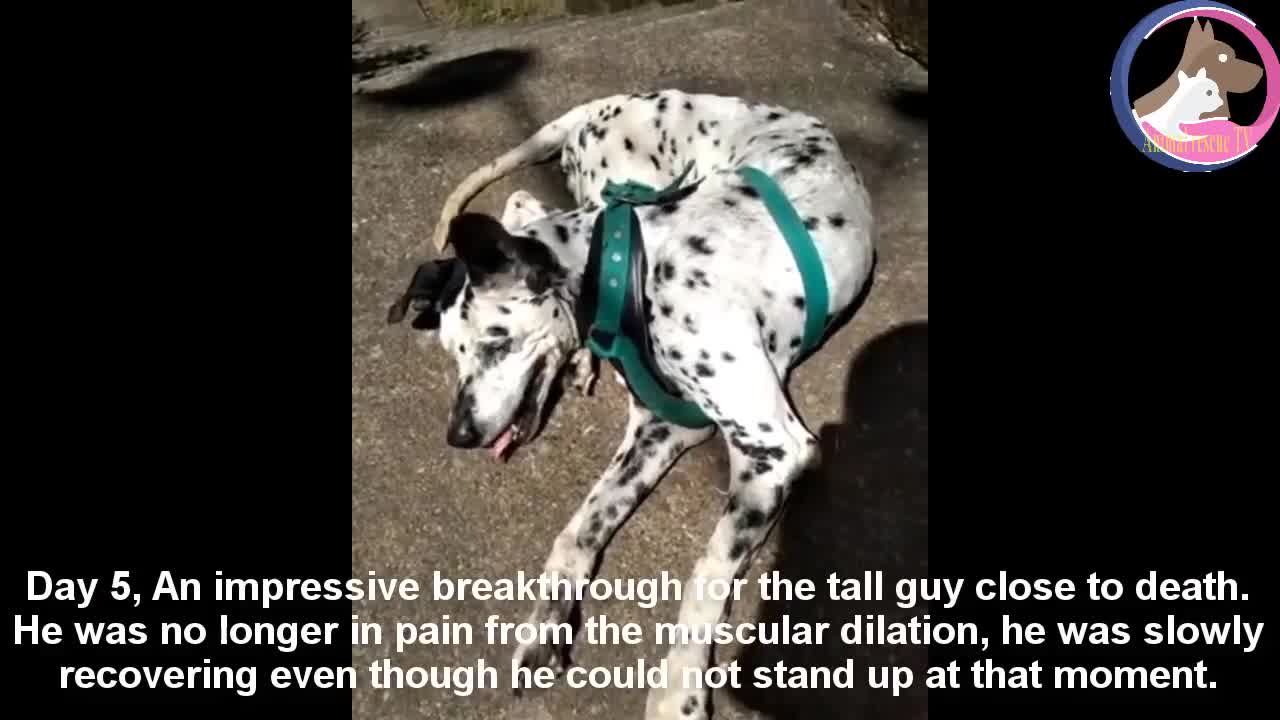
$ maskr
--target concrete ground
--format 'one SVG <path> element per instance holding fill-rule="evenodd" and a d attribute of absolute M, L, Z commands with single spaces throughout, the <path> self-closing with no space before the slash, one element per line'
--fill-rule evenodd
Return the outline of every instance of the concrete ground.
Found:
<path fill-rule="evenodd" d="M 565 395 L 540 439 L 500 465 L 481 452 L 454 451 L 445 445 L 445 424 L 455 378 L 451 359 L 437 349 L 423 350 L 406 325 L 387 326 L 384 314 L 421 259 L 444 198 L 463 177 L 569 107 L 597 96 L 670 87 L 743 96 L 806 110 L 826 119 L 871 185 L 880 224 L 875 282 L 860 312 L 792 375 L 790 389 L 800 414 L 823 441 L 825 465 L 806 480 L 746 577 L 776 571 L 786 577 L 859 576 L 865 570 L 884 570 L 890 577 L 927 574 L 928 141 L 926 72 L 877 36 L 876 27 L 840 12 L 833 0 L 752 0 L 707 10 L 678 7 L 459 35 L 429 31 L 431 55 L 423 63 L 374 82 L 391 93 L 352 96 L 352 571 L 418 579 L 428 586 L 435 570 L 449 577 L 508 578 L 539 571 L 552 542 L 614 451 L 627 416 L 624 393 L 606 373 L 592 398 Z M 601 578 L 687 576 L 719 517 L 727 462 L 719 437 L 686 454 L 609 546 L 598 574 Z M 919 685 L 898 698 L 865 687 L 864 665 L 904 664 L 920 670 L 927 656 L 924 648 L 845 647 L 837 643 L 818 647 L 721 647 L 716 659 L 750 668 L 776 664 L 839 666 L 854 658 L 860 683 L 852 690 L 718 690 L 715 716 L 722 718 L 927 718 L 925 696 Z M 353 718 L 491 720 L 643 717 L 644 690 L 555 688 L 514 698 L 508 689 L 480 690 L 465 698 L 446 690 L 380 690 L 363 685 L 353 693 Z M 489 615 L 522 622 L 530 608 L 521 602 L 359 603 L 352 611 L 366 621 L 423 623 L 449 619 L 481 626 Z M 469 666 L 482 659 L 505 677 L 512 646 L 417 646 L 397 656 L 389 635 L 380 647 L 353 647 L 356 668 L 388 656 L 399 666 Z M 733 607 L 731 621 L 846 621 L 857 613 L 902 613 L 871 602 L 760 602 L 753 594 Z M 517 187 L 564 202 L 554 167 L 539 167 L 495 184 L 472 204 L 476 210 L 495 212 Z M 573 658 L 584 666 L 627 666 L 661 657 L 652 646 L 590 646 L 581 640 Z M 644 610 L 624 601 L 588 603 L 583 614 L 642 624 L 676 621 L 675 602 Z M 532 53 L 481 54 L 499 47 Z"/>

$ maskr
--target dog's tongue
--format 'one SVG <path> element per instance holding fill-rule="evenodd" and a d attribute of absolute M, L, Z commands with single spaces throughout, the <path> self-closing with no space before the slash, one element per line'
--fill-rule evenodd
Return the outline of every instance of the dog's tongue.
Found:
<path fill-rule="evenodd" d="M 514 437 L 514 431 L 515 425 L 513 424 L 507 427 L 495 441 L 491 447 L 491 453 L 495 459 L 506 462 L 506 452 L 511 445 Z"/>

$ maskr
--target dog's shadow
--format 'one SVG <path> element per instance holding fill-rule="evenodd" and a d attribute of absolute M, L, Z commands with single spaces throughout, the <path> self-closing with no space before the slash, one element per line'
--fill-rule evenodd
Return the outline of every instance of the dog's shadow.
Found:
<path fill-rule="evenodd" d="M 926 577 L 928 567 L 928 324 L 923 322 L 898 327 L 874 339 L 855 359 L 849 371 L 843 424 L 825 426 L 820 432 L 823 461 L 820 467 L 800 479 L 775 532 L 780 534 L 775 566 L 763 570 L 792 581 L 808 578 L 817 588 L 813 601 L 762 601 L 756 623 L 781 623 L 786 615 L 792 623 L 831 623 L 825 644 L 818 645 L 745 645 L 738 657 L 743 687 L 730 691 L 738 703 L 777 720 L 789 718 L 856 720 L 925 718 L 928 712 L 922 673 L 928 662 L 926 646 L 845 645 L 839 638 L 839 628 L 860 614 L 885 614 L 887 621 L 904 621 L 926 609 L 901 610 L 892 600 L 894 579 L 902 577 Z M 855 662 L 852 689 L 762 689 L 754 686 L 756 669 L 764 668 L 773 678 L 776 666 L 841 669 L 850 658 Z M 864 571 L 885 571 L 885 602 L 826 600 L 828 576 L 862 579 Z M 910 666 L 918 681 L 897 698 L 888 690 L 868 688 L 867 666 Z"/>

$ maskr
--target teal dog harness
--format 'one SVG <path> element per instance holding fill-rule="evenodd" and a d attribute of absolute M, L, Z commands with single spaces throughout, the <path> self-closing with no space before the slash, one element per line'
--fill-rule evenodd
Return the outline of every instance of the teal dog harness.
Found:
<path fill-rule="evenodd" d="M 671 203 L 692 193 L 700 183 L 680 187 L 694 165 L 690 164 L 668 187 L 658 190 L 633 182 L 618 184 L 609 181 L 603 191 L 605 206 L 593 229 L 578 319 L 588 348 L 597 356 L 609 360 L 622 375 L 640 402 L 662 419 L 687 428 L 705 427 L 713 423 L 697 404 L 679 397 L 678 391 L 658 372 L 645 315 L 643 286 L 648 272 L 640 226 L 634 207 Z M 739 168 L 738 173 L 759 195 L 787 241 L 801 275 L 805 296 L 806 317 L 800 357 L 816 347 L 827 331 L 829 296 L 824 272 L 817 249 L 806 227 L 779 187 L 768 175 L 753 167 Z"/>

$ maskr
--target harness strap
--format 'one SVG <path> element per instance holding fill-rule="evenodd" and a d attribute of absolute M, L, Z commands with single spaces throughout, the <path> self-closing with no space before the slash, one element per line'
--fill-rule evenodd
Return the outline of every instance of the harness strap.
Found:
<path fill-rule="evenodd" d="M 579 321 L 587 347 L 597 356 L 611 361 L 622 374 L 639 401 L 664 420 L 689 428 L 704 427 L 713 423 L 695 403 L 678 397 L 678 390 L 666 383 L 657 368 L 643 312 L 643 288 L 647 273 L 645 253 L 635 206 L 668 203 L 692 193 L 700 182 L 680 187 L 693 167 L 691 162 L 671 184 L 659 191 L 635 182 L 616 184 L 608 181 L 602 193 L 606 206 L 595 224 L 584 281 L 582 309 Z M 787 241 L 799 268 L 806 297 L 806 319 L 801 355 L 817 345 L 825 334 L 829 297 L 823 268 L 812 238 L 782 191 L 765 173 L 751 167 L 739 169 L 739 173 L 759 194 Z"/>
<path fill-rule="evenodd" d="M 804 354 L 816 347 L 826 333 L 829 304 L 829 296 L 823 266 L 817 251 L 816 245 L 800 217 L 775 182 L 765 173 L 754 167 L 743 167 L 738 170 L 739 174 L 759 192 L 764 203 L 787 241 L 799 270 L 804 289 L 806 310 L 805 327 L 800 354 Z"/>

